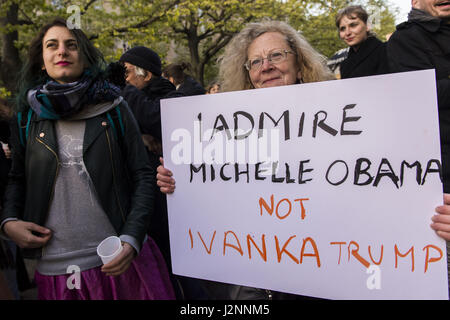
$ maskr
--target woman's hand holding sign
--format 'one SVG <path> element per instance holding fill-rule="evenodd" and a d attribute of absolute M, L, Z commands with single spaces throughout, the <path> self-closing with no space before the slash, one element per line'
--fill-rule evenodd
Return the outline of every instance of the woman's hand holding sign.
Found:
<path fill-rule="evenodd" d="M 173 193 L 175 189 L 175 180 L 171 177 L 173 176 L 172 172 L 164 167 L 164 160 L 161 156 L 160 159 L 161 164 L 157 169 L 157 184 L 160 188 L 161 192 L 167 194 Z"/>

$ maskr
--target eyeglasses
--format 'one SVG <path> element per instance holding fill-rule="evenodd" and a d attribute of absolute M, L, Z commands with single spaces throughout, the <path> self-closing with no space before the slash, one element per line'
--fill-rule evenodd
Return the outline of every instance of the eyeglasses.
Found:
<path fill-rule="evenodd" d="M 264 63 L 264 60 L 268 59 L 267 60 L 268 62 L 272 64 L 276 64 L 286 60 L 288 53 L 294 54 L 296 53 L 286 50 L 281 49 L 279 50 L 275 50 L 268 54 L 266 58 L 258 57 L 260 58 L 250 59 L 244 64 L 245 68 L 249 71 L 255 71 L 260 69 Z"/>

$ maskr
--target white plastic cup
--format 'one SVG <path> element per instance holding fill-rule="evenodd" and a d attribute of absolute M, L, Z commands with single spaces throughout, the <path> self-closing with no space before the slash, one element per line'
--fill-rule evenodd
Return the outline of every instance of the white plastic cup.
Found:
<path fill-rule="evenodd" d="M 97 247 L 97 252 L 98 256 L 102 259 L 103 264 L 106 264 L 113 260 L 122 250 L 123 249 L 120 238 L 116 236 L 110 236 L 102 241 Z"/>

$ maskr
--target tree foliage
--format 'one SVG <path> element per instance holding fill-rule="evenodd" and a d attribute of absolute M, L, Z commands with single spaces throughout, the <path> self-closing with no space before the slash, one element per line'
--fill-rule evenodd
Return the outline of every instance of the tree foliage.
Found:
<path fill-rule="evenodd" d="M 304 35 L 316 49 L 328 57 L 345 45 L 338 37 L 334 21 L 335 15 L 339 9 L 349 4 L 349 0 L 162 0 L 80 0 L 76 2 L 60 0 L 0 0 L 0 85 L 13 92 L 15 85 L 15 76 L 19 71 L 29 42 L 43 24 L 52 17 L 59 16 L 70 18 L 73 12 L 67 12 L 68 7 L 75 4 L 79 9 L 81 27 L 98 48 L 103 52 L 108 61 L 117 60 L 126 48 L 141 45 L 150 47 L 159 53 L 165 62 L 178 62 L 180 59 L 191 63 L 193 75 L 202 82 L 213 79 L 217 71 L 216 59 L 234 35 L 241 30 L 246 23 L 267 18 L 287 21 Z M 360 0 L 361 4 L 374 11 L 377 16 L 375 31 L 382 40 L 386 34 L 394 31 L 396 11 L 389 7 L 386 0 Z"/>

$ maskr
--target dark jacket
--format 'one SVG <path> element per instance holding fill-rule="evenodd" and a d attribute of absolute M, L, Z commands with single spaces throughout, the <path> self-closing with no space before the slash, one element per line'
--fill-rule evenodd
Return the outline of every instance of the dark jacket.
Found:
<path fill-rule="evenodd" d="M 133 237 L 142 244 L 148 228 L 154 194 L 155 172 L 151 167 L 135 120 L 126 103 L 122 102 L 120 106 L 121 117 L 124 128 L 124 135 L 116 136 L 108 121 L 106 113 L 86 120 L 83 148 L 83 158 L 86 168 L 93 183 L 101 205 L 113 227 L 119 235 L 125 234 Z M 54 121 L 40 118 L 34 112 L 25 146 L 21 146 L 17 121 L 11 121 L 11 127 L 12 167 L 9 175 L 9 179 L 5 194 L 5 203 L 4 210 L 0 218 L 0 222 L 8 218 L 16 218 L 43 226 L 46 221 L 58 171 L 59 163 Z M 41 257 L 41 249 L 26 249 L 23 257 L 36 258 Z"/>
<path fill-rule="evenodd" d="M 178 87 L 177 91 L 181 93 L 185 96 L 201 95 L 206 93 L 206 91 L 200 83 L 190 76 L 186 76 L 183 83 Z"/>
<path fill-rule="evenodd" d="M 178 92 L 173 84 L 167 79 L 160 77 L 153 77 L 146 87 L 139 89 L 131 85 L 126 86 L 122 91 L 122 95 L 131 107 L 133 113 L 139 124 L 140 129 L 147 148 L 151 166 L 155 171 L 160 163 L 158 158 L 162 156 L 161 137 L 160 100 L 166 98 L 181 97 L 182 93 Z M 168 224 L 167 207 L 165 195 L 160 192 L 155 181 L 154 186 L 157 190 L 154 201 L 154 213 L 151 217 L 152 224 L 150 226 L 147 233 L 155 241 L 164 257 L 169 269 L 171 265 L 170 256 L 170 250 Z"/>
<path fill-rule="evenodd" d="M 5 191 L 8 179 L 8 175 L 11 164 L 11 160 L 6 158 L 3 148 L 1 148 L 0 153 L 0 208 L 4 206 L 2 201 L 4 192 Z M 10 134 L 9 124 L 9 120 L 0 120 L 0 141 L 4 143 L 8 143 Z"/>
<path fill-rule="evenodd" d="M 139 89 L 131 85 L 127 85 L 122 91 L 121 94 L 128 103 L 139 125 L 142 134 L 149 134 L 161 141 L 160 99 L 162 99 L 182 96 L 182 93 L 177 92 L 175 86 L 167 79 L 160 77 L 153 77 L 145 88 Z"/>
<path fill-rule="evenodd" d="M 352 48 L 350 48 L 347 59 L 342 62 L 340 66 L 341 79 L 385 74 L 389 72 L 389 68 L 386 51 L 386 43 L 384 43 L 375 37 L 371 36 L 361 44 L 357 51 Z"/>
<path fill-rule="evenodd" d="M 444 191 L 450 194 L 450 25 L 439 19 L 424 21 L 417 19 L 411 19 L 397 26 L 397 29 L 388 42 L 387 50 L 391 72 L 402 72 L 418 70 L 435 69 L 436 74 L 439 112 L 439 117 Z"/>

